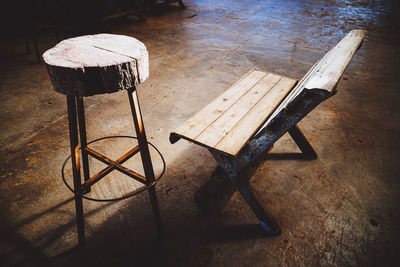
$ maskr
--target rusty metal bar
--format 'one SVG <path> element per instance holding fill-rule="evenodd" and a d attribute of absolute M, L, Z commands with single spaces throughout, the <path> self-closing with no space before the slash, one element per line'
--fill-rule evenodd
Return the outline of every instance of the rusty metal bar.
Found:
<path fill-rule="evenodd" d="M 87 147 L 85 149 L 88 153 L 90 155 L 94 157 L 100 161 L 106 164 L 111 165 L 116 169 L 121 172 L 142 183 L 147 184 L 146 182 L 146 178 L 139 174 L 121 165 L 117 162 L 112 160 L 97 152 Z"/>
<path fill-rule="evenodd" d="M 97 182 L 103 178 L 108 174 L 116 168 L 114 167 L 116 166 L 112 165 L 105 168 L 92 177 L 88 180 L 82 185 L 82 189 L 84 190 Z M 137 145 L 136 147 L 132 149 L 128 152 L 115 161 L 118 162 L 116 163 L 122 164 L 128 160 L 133 156 L 139 152 L 139 148 Z"/>
<path fill-rule="evenodd" d="M 76 101 L 74 96 L 67 96 L 67 105 L 68 113 L 69 129 L 70 141 L 71 157 L 73 177 L 74 187 L 75 192 L 79 192 L 81 189 L 81 180 L 79 166 L 77 163 L 76 149 L 79 149 L 78 142 L 77 114 L 76 111 Z M 79 245 L 84 245 L 85 241 L 84 219 L 82 197 L 76 194 L 74 196 L 75 200 L 75 204 L 77 224 L 78 239 Z"/>
<path fill-rule="evenodd" d="M 120 163 L 121 164 L 122 164 L 128 160 L 133 156 L 139 152 L 139 146 L 137 146 L 132 149 L 116 160 L 116 162 Z"/>
<path fill-rule="evenodd" d="M 82 161 L 84 177 L 84 181 L 86 181 L 90 179 L 90 175 L 88 159 L 88 154 L 84 148 L 88 147 L 87 146 L 86 126 L 85 119 L 85 118 L 83 97 L 79 96 L 77 98 L 76 96 L 76 101 L 79 125 L 80 144 L 82 156 Z"/>
<path fill-rule="evenodd" d="M 149 185 L 154 183 L 155 179 L 153 167 L 151 159 L 144 127 L 143 121 L 136 89 L 137 88 L 133 87 L 128 90 L 128 95 L 131 111 L 136 132 L 140 149 L 141 158 L 146 178 L 146 184 Z M 152 187 L 148 189 L 156 224 L 159 234 L 163 233 L 162 232 L 162 228 L 161 217 L 158 203 L 156 195 L 155 189 L 156 188 Z"/>
<path fill-rule="evenodd" d="M 88 190 L 86 189 L 91 187 L 90 186 L 94 185 L 95 183 L 99 181 L 103 178 L 108 174 L 114 170 L 116 168 L 113 166 L 108 166 L 93 176 L 88 180 L 84 183 L 82 185 L 82 191 Z"/>

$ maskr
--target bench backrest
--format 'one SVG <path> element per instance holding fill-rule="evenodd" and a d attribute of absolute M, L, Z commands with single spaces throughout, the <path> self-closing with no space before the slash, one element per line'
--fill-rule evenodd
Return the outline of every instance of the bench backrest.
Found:
<path fill-rule="evenodd" d="M 272 114 L 260 129 L 259 132 L 274 119 L 276 115 L 277 115 L 305 89 L 310 90 L 316 89 L 325 90 L 334 95 L 336 88 L 336 86 L 354 54 L 360 46 L 367 32 L 363 30 L 352 30 L 335 46 L 330 50 L 319 60 L 313 66 L 300 81 L 287 97 L 283 101 Z"/>

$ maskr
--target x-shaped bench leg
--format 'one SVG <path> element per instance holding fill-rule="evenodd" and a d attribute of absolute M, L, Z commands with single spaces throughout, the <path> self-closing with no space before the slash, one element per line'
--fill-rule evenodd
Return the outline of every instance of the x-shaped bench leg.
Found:
<path fill-rule="evenodd" d="M 267 214 L 251 192 L 248 181 L 260 163 L 266 159 L 269 151 L 277 140 L 279 140 L 284 134 L 288 132 L 299 147 L 303 154 L 305 159 L 314 159 L 318 156 L 296 124 L 299 122 L 321 102 L 335 94 L 336 91 L 329 92 L 325 90 L 315 89 L 305 89 L 295 97 L 296 98 L 276 115 L 274 119 L 269 125 L 262 127 L 256 135 L 251 139 L 247 143 L 235 157 L 211 148 L 209 150 L 221 167 L 216 170 L 223 169 L 223 175 L 216 175 L 221 172 L 216 171 L 210 180 L 203 185 L 196 193 L 195 198 L 201 207 L 207 208 L 211 206 L 222 209 L 224 204 L 229 200 L 228 194 L 233 192 L 232 187 L 223 182 L 225 176 L 234 184 L 260 221 L 268 226 L 265 229 L 271 233 L 279 233 L 280 230 L 275 221 Z M 208 199 L 218 200 L 215 195 L 222 196 L 222 204 L 209 203 Z"/>
<path fill-rule="evenodd" d="M 265 230 L 271 235 L 278 235 L 281 233 L 281 229 L 272 217 L 268 215 L 253 194 L 249 186 L 248 181 L 243 175 L 237 171 L 233 162 L 226 156 L 211 149 L 210 152 L 219 164 L 224 171 L 229 180 L 233 183 L 239 192 L 250 207 L 255 215 L 259 219 L 260 223 Z"/>
<path fill-rule="evenodd" d="M 257 145 L 257 142 L 253 142 L 248 145 L 253 147 L 254 154 L 250 154 L 245 157 L 240 157 L 234 158 L 212 149 L 208 149 L 219 164 L 220 168 L 224 171 L 222 176 L 228 178 L 239 192 L 259 220 L 261 225 L 272 235 L 276 235 L 281 233 L 281 230 L 279 226 L 271 216 L 263 208 L 255 197 L 249 186 L 249 180 L 256 169 L 262 161 L 272 146 L 261 146 Z M 317 154 L 312 147 L 297 125 L 294 125 L 288 132 L 303 153 L 304 157 L 307 159 L 313 159 L 317 158 Z M 217 192 L 219 187 L 220 189 L 230 191 L 226 183 L 219 182 L 219 186 L 212 185 L 212 183 L 206 184 L 207 188 L 201 188 L 196 195 L 197 202 L 202 202 L 210 197 L 201 195 L 205 194 L 209 195 L 217 193 L 221 196 L 225 194 L 222 192 Z M 222 197 L 224 203 L 226 197 Z M 216 179 L 212 178 L 215 184 Z M 221 179 L 221 175 L 219 175 L 219 179 Z M 221 205 L 215 204 L 218 206 L 223 206 Z"/>

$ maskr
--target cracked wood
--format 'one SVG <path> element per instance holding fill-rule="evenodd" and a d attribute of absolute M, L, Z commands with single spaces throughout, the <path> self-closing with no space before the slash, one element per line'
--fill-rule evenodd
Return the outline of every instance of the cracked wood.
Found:
<path fill-rule="evenodd" d="M 43 54 L 43 58 L 45 62 L 55 91 L 72 96 L 87 96 L 105 93 L 112 93 L 121 90 L 131 88 L 146 80 L 149 75 L 148 53 L 144 44 L 133 37 L 111 34 L 98 34 L 96 35 L 88 35 L 64 40 Z"/>

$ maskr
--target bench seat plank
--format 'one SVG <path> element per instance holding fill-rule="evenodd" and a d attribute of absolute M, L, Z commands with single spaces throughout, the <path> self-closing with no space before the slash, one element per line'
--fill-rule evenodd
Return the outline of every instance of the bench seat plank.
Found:
<path fill-rule="evenodd" d="M 270 73 L 265 76 L 244 95 L 236 102 L 224 113 L 216 120 L 205 129 L 196 139 L 199 142 L 206 144 L 211 147 L 216 146 L 229 132 L 248 112 L 258 101 L 268 93 L 270 89 L 274 87 L 279 81 L 283 77 Z"/>
<path fill-rule="evenodd" d="M 224 92 L 216 99 L 210 103 L 190 118 L 174 132 L 190 140 L 194 140 L 197 137 L 211 124 L 217 119 L 237 101 L 245 94 L 258 82 L 267 74 L 261 71 L 255 70 L 251 70 L 238 81 L 229 89 Z"/>
<path fill-rule="evenodd" d="M 218 150 L 231 155 L 235 156 L 258 129 L 268 118 L 271 114 L 295 85 L 296 80 L 272 73 L 264 72 L 256 70 L 250 70 L 239 82 L 235 84 L 207 106 L 197 113 L 173 133 L 201 145 Z"/>
<path fill-rule="evenodd" d="M 267 119 L 269 118 L 272 113 L 294 86 L 296 82 L 296 80 L 284 77 L 279 80 L 279 81 L 256 105 L 252 107 L 246 115 L 215 147 L 217 149 L 236 156 L 247 142 Z"/>

